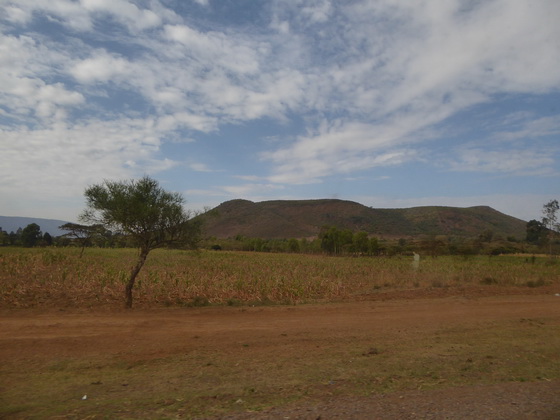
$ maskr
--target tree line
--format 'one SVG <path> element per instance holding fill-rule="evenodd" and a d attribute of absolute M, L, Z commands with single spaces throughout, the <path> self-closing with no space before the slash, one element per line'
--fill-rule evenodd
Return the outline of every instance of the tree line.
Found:
<path fill-rule="evenodd" d="M 316 238 L 261 239 L 238 235 L 230 239 L 202 238 L 200 230 L 191 239 L 189 247 L 196 243 L 199 247 L 211 250 L 227 250 L 265 252 L 308 253 L 322 253 L 332 255 L 354 255 L 371 256 L 409 254 L 413 252 L 418 252 L 431 256 L 443 255 L 503 254 L 521 252 L 544 252 L 552 254 L 560 244 L 558 217 L 559 205 L 557 200 L 552 200 L 543 206 L 543 216 L 540 220 L 532 219 L 526 225 L 526 236 L 522 239 L 511 237 L 501 238 L 491 230 L 485 230 L 475 237 L 470 238 L 441 235 L 424 235 L 417 238 L 384 239 L 373 236 L 363 231 L 354 231 L 333 226 L 322 226 Z M 58 227 L 67 232 L 63 235 L 53 237 L 48 232 L 42 233 L 39 225 L 34 223 L 9 233 L 0 229 L 0 245 L 5 246 L 43 247 L 48 246 L 66 247 L 71 246 L 79 247 L 82 253 L 86 247 L 115 248 L 136 247 L 135 238 L 123 232 L 114 232 L 106 228 L 102 223 L 87 225 L 68 223 Z"/>

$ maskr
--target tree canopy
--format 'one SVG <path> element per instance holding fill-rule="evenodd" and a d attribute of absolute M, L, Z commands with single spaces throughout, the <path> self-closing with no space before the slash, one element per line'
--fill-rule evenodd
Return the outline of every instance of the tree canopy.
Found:
<path fill-rule="evenodd" d="M 110 230 L 130 236 L 139 249 L 139 258 L 136 266 L 132 269 L 126 289 L 126 307 L 132 307 L 132 291 L 136 277 L 141 269 L 150 251 L 159 247 L 175 245 L 180 246 L 194 246 L 199 238 L 200 225 L 190 219 L 192 215 L 183 208 L 184 199 L 179 193 L 169 192 L 163 189 L 156 180 L 146 176 L 138 180 L 120 181 L 105 181 L 101 184 L 88 187 L 85 191 L 87 208 L 80 216 L 81 221 L 91 224 L 101 225 Z"/>
<path fill-rule="evenodd" d="M 542 210 L 543 214 L 542 222 L 544 226 L 548 229 L 549 253 L 552 257 L 552 250 L 553 240 L 560 230 L 560 225 L 558 222 L 558 213 L 560 209 L 560 205 L 558 200 L 551 200 L 546 204 L 544 205 Z"/>
<path fill-rule="evenodd" d="M 35 246 L 42 237 L 41 227 L 35 223 L 31 223 L 22 230 L 21 237 L 22 242 L 25 247 L 31 247 Z"/>

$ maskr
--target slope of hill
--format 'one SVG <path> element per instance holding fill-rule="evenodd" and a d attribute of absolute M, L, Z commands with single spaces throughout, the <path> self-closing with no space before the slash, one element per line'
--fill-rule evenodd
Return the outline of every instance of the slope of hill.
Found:
<path fill-rule="evenodd" d="M 7 232 L 16 232 L 20 228 L 24 228 L 31 223 L 35 223 L 40 226 L 42 232 L 44 233 L 48 232 L 53 237 L 62 235 L 67 232 L 58 229 L 58 227 L 68 222 L 65 221 L 50 219 L 23 217 L 18 217 L 0 216 L 0 228 Z"/>
<path fill-rule="evenodd" d="M 327 225 L 355 231 L 365 231 L 373 235 L 392 237 L 413 237 L 421 235 L 437 235 L 476 236 L 487 230 L 504 237 L 512 236 L 520 239 L 525 237 L 526 222 L 499 212 L 489 207 L 483 206 L 464 208 L 433 206 L 402 209 L 374 209 L 355 202 L 331 199 L 317 200 L 269 201 L 255 203 L 247 200 L 232 200 L 221 204 L 209 214 L 204 216 L 205 234 L 219 238 L 230 238 L 239 235 L 267 239 L 312 237 L 317 235 L 321 227 Z"/>

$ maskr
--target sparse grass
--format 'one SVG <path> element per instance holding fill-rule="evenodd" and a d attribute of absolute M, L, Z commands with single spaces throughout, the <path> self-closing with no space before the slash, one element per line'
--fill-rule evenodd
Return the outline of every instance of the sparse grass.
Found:
<path fill-rule="evenodd" d="M 5 365 L 0 368 L 4 383 L 0 415 L 19 415 L 44 418 L 59 416 L 82 418 L 92 415 L 102 418 L 156 418 L 208 416 L 247 410 L 261 410 L 267 407 L 286 404 L 292 401 L 331 398 L 338 395 L 366 395 L 404 390 L 521 381 L 554 380 L 560 378 L 560 327 L 555 319 L 520 319 L 480 325 L 468 324 L 425 331 L 398 331 L 376 335 L 373 344 L 371 335 L 356 336 L 343 333 L 336 337 L 320 336 L 313 340 L 313 351 L 300 351 L 283 345 L 281 336 L 272 343 L 263 343 L 258 335 L 227 350 L 206 346 L 181 354 L 137 360 L 109 355 L 76 359 L 61 358 L 54 361 L 27 363 L 23 372 L 20 365 Z M 374 343 L 376 352 L 368 352 Z M 82 395 L 87 395 L 89 400 L 82 400 Z M 308 346 L 303 336 L 302 344 Z"/>
<path fill-rule="evenodd" d="M 185 306 L 258 304 L 291 304 L 309 302 L 343 300 L 361 294 L 381 293 L 390 290 L 483 286 L 538 287 L 560 283 L 560 264 L 548 264 L 548 258 L 537 258 L 535 263 L 528 263 L 523 256 L 423 258 L 417 271 L 412 266 L 412 258 L 406 257 L 331 257 L 315 255 L 163 250 L 152 251 L 138 278 L 135 288 L 135 305 L 152 306 Z M 82 258 L 78 258 L 79 249 L 40 249 L 0 248 L 0 303 L 6 307 L 81 306 L 90 307 L 121 304 L 125 287 L 130 268 L 136 260 L 136 251 L 131 249 L 87 249 Z"/>

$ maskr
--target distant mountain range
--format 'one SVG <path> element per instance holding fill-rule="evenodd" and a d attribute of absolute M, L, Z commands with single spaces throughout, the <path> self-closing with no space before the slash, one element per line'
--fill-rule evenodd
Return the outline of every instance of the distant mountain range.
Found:
<path fill-rule="evenodd" d="M 371 208 L 355 202 L 333 199 L 307 200 L 287 200 L 255 202 L 237 199 L 222 203 L 207 214 L 202 215 L 205 236 L 220 238 L 232 238 L 238 235 L 255 238 L 270 239 L 305 238 L 316 237 L 322 226 L 334 226 L 340 229 L 349 229 L 353 231 L 364 231 L 380 237 L 397 238 L 417 237 L 423 235 L 447 235 L 467 237 L 475 237 L 488 230 L 504 238 L 511 237 L 524 240 L 526 233 L 526 222 L 484 206 L 464 208 L 436 206 L 417 207 L 398 209 L 379 209 Z M 0 216 L 0 226 L 4 231 L 11 232 L 35 222 L 39 225 L 43 233 L 48 232 L 53 236 L 65 234 L 57 227 L 68 222 L 58 220 L 37 218 Z"/>
<path fill-rule="evenodd" d="M 20 228 L 24 228 L 30 224 L 35 223 L 39 225 L 43 234 L 47 232 L 54 237 L 62 235 L 67 232 L 58 229 L 58 227 L 68 222 L 60 220 L 38 218 L 22 217 L 16 217 L 0 216 L 0 228 L 8 233 L 15 232 Z"/>
<path fill-rule="evenodd" d="M 221 204 L 203 217 L 205 235 L 219 238 L 230 238 L 238 235 L 267 239 L 316 237 L 322 226 L 333 226 L 354 231 L 364 231 L 380 237 L 417 237 L 423 235 L 448 235 L 470 237 L 479 235 L 486 231 L 492 231 L 494 235 L 524 239 L 526 235 L 526 221 L 504 214 L 486 206 L 480 206 L 465 208 L 432 206 L 397 209 L 379 209 L 371 208 L 355 202 L 333 199 L 316 200 L 266 201 L 257 203 L 245 200 L 231 200 Z"/>

